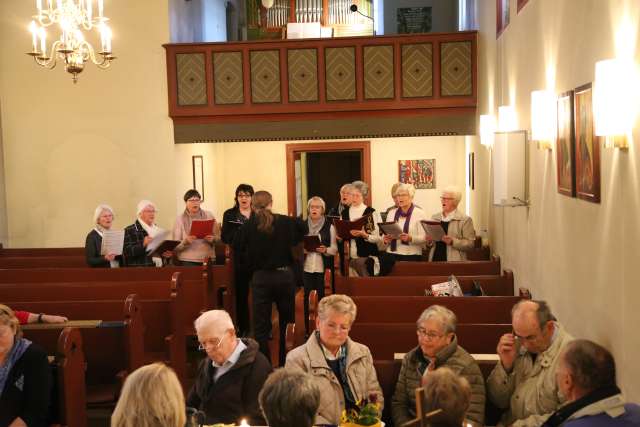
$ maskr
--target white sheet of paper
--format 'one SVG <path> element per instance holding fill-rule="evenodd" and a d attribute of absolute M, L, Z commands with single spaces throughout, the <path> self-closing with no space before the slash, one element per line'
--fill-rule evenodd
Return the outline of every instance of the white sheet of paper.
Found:
<path fill-rule="evenodd" d="M 116 255 L 122 255 L 123 251 L 124 235 L 125 234 L 124 230 L 105 230 L 103 233 L 101 248 L 101 255 L 115 254 Z"/>
<path fill-rule="evenodd" d="M 430 235 L 434 241 L 441 241 L 445 234 L 444 230 L 440 224 L 434 225 L 436 224 L 429 224 L 425 221 L 421 221 L 421 224 L 426 233 Z"/>
<path fill-rule="evenodd" d="M 152 241 L 148 244 L 146 249 L 147 253 L 151 253 L 152 252 L 157 248 L 169 237 L 170 233 L 170 231 L 166 230 L 161 230 L 154 236 Z"/>
<path fill-rule="evenodd" d="M 400 227 L 398 223 L 389 224 L 385 224 L 379 223 L 381 224 L 378 224 L 381 230 L 386 234 L 393 237 L 399 237 L 403 232 L 402 228 Z"/>

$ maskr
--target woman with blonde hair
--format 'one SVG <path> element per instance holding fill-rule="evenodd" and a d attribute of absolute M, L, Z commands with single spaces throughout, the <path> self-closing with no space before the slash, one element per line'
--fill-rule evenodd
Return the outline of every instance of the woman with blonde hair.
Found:
<path fill-rule="evenodd" d="M 186 420 L 185 400 L 181 386 L 174 371 L 162 363 L 155 363 L 141 367 L 128 376 L 125 382 L 119 399 L 111 418 L 111 427 L 184 427 Z"/>
<path fill-rule="evenodd" d="M 105 231 L 110 230 L 114 220 L 115 214 L 113 208 L 106 204 L 99 204 L 95 210 L 93 218 L 94 228 L 90 231 L 86 237 L 85 246 L 85 252 L 87 264 L 91 267 L 98 268 L 115 268 L 120 266 L 121 256 L 112 253 L 104 255 L 101 254 L 102 240 Z"/>
<path fill-rule="evenodd" d="M 234 252 L 244 254 L 251 277 L 250 285 L 252 294 L 252 316 L 255 339 L 259 343 L 261 352 L 270 360 L 268 342 L 271 331 L 271 319 L 272 303 L 276 303 L 279 313 L 281 362 L 284 362 L 284 334 L 286 330 L 286 324 L 294 321 L 295 297 L 295 279 L 292 267 L 294 261 L 291 249 L 302 239 L 293 219 L 283 215 L 275 214 L 271 211 L 273 202 L 271 194 L 266 191 L 257 191 L 252 198 L 253 215 L 236 233 L 233 246 Z"/>

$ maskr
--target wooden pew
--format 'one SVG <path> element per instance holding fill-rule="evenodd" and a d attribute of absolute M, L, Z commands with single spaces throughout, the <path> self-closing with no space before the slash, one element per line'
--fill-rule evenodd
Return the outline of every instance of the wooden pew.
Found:
<path fill-rule="evenodd" d="M 479 323 L 498 324 L 511 322 L 511 308 L 522 298 L 505 296 L 491 297 L 436 297 L 418 296 L 414 297 L 398 296 L 357 296 L 352 298 L 356 305 L 357 311 L 356 323 L 415 323 L 423 311 L 430 306 L 437 304 L 452 310 L 456 315 L 458 323 Z"/>
<path fill-rule="evenodd" d="M 95 327 L 82 328 L 83 350 L 87 365 L 86 373 L 87 395 L 87 402 L 94 404 L 115 404 L 121 384 L 126 375 L 145 363 L 144 346 L 144 330 L 138 298 L 132 294 L 124 302 L 124 314 L 123 310 L 123 301 L 94 301 L 14 302 L 10 303 L 12 308 L 32 311 L 55 310 L 60 313 L 76 319 L 87 319 L 91 317 L 102 317 L 104 321 L 95 322 Z M 63 324 L 57 325 L 25 325 L 25 335 L 46 348 L 54 347 L 59 329 Z"/>
<path fill-rule="evenodd" d="M 501 270 L 500 263 L 500 257 L 494 256 L 490 261 L 472 261 L 450 262 L 397 262 L 394 266 L 390 274 L 394 276 L 415 276 L 422 275 L 424 276 L 449 275 L 453 274 L 457 276 L 482 275 L 499 275 Z"/>
<path fill-rule="evenodd" d="M 384 296 L 388 295 L 403 296 L 424 296 L 426 290 L 430 289 L 431 285 L 448 281 L 448 276 L 384 276 L 382 277 L 340 277 L 336 283 L 336 292 L 352 296 Z M 514 296 L 514 279 L 512 270 L 504 270 L 503 275 L 488 275 L 456 276 L 464 292 L 470 292 L 474 282 L 480 284 L 487 295 L 492 296 Z"/>
<path fill-rule="evenodd" d="M 62 248 L 5 248 L 0 245 L 0 257 L 37 257 L 46 256 L 50 257 L 71 256 L 85 256 L 85 250 L 83 247 Z"/>
<path fill-rule="evenodd" d="M 0 257 L 0 269 L 27 269 L 39 267 L 44 268 L 48 267 L 52 268 L 59 267 L 75 267 L 79 268 L 86 267 L 86 260 L 84 255 L 82 256 L 69 255 L 61 257 L 59 256 L 6 256 Z"/>
<path fill-rule="evenodd" d="M 408 351 L 417 346 L 416 323 L 397 323 L 393 324 L 377 323 L 360 323 L 356 320 L 349 334 L 350 338 L 368 346 L 372 353 L 374 359 L 393 360 L 395 352 Z M 511 324 L 458 324 L 456 332 L 458 340 L 458 344 L 470 353 L 494 353 L 499 339 L 504 334 L 512 330 Z"/>

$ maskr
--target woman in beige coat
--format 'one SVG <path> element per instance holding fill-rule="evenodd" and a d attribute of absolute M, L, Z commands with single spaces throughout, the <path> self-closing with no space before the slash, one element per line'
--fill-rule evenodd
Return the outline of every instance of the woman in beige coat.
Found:
<path fill-rule="evenodd" d="M 461 199 L 461 192 L 455 187 L 446 187 L 441 194 L 442 211 L 437 213 L 432 216 L 433 220 L 441 221 L 446 234 L 441 241 L 433 241 L 429 234 L 425 235 L 427 244 L 430 248 L 429 261 L 462 261 L 466 260 L 466 252 L 473 248 L 476 236 L 471 218 L 457 210 L 458 205 Z"/>
<path fill-rule="evenodd" d="M 287 356 L 285 367 L 297 367 L 312 375 L 321 393 L 320 402 L 315 424 L 331 424 L 338 425 L 343 410 L 352 408 L 361 399 L 370 399 L 374 395 L 382 412 L 383 398 L 382 391 L 377 379 L 371 354 L 367 347 L 349 339 L 348 333 L 356 317 L 356 307 L 352 299 L 345 295 L 332 295 L 322 299 L 319 304 L 316 325 L 317 330 L 311 335 L 305 344 L 292 350 Z"/>

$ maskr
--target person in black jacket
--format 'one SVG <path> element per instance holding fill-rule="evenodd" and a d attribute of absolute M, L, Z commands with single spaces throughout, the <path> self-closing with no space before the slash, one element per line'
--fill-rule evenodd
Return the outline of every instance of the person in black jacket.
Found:
<path fill-rule="evenodd" d="M 109 205 L 101 204 L 95 209 L 94 216 L 94 221 L 95 227 L 87 234 L 85 245 L 85 252 L 87 264 L 91 267 L 98 268 L 108 268 L 120 266 L 121 257 L 111 253 L 106 255 L 101 255 L 102 237 L 104 232 L 110 229 L 114 220 L 114 211 Z"/>
<path fill-rule="evenodd" d="M 48 412 L 52 382 L 46 353 L 38 346 L 23 338 L 19 323 L 14 313 L 8 306 L 0 305 L 0 427 L 43 427 L 47 425 Z"/>
<path fill-rule="evenodd" d="M 280 331 L 280 345 L 281 365 L 284 361 L 284 336 L 286 329 L 286 324 L 294 321 L 295 297 L 295 278 L 292 270 L 293 260 L 292 248 L 302 239 L 294 218 L 271 213 L 272 195 L 265 191 L 257 191 L 252 198 L 252 207 L 254 214 L 236 234 L 233 245 L 234 253 L 246 254 L 247 263 L 251 277 L 250 283 L 252 294 L 253 325 L 255 337 L 260 346 L 260 350 L 266 357 L 270 358 L 268 342 L 271 331 L 271 321 L 272 303 L 276 303 L 279 315 Z"/>
<path fill-rule="evenodd" d="M 239 425 L 243 418 L 251 425 L 266 425 L 258 403 L 258 395 L 272 368 L 265 356 L 259 352 L 258 344 L 254 340 L 246 338 L 240 340 L 236 337 L 234 325 L 228 313 L 223 310 L 210 310 L 199 316 L 194 323 L 201 350 L 206 352 L 207 357 L 200 363 L 197 376 L 187 398 L 187 406 L 197 409 L 205 413 L 205 424 L 228 423 Z"/>
<path fill-rule="evenodd" d="M 248 184 L 241 184 L 236 188 L 234 202 L 234 207 L 224 211 L 221 236 L 224 243 L 231 245 L 237 231 L 242 225 L 248 221 L 251 215 L 251 199 L 254 193 L 253 187 Z M 236 305 L 236 319 L 240 337 L 249 335 L 250 329 L 248 301 L 249 281 L 251 276 L 248 273 L 244 254 L 240 253 L 233 253 L 235 283 Z"/>

